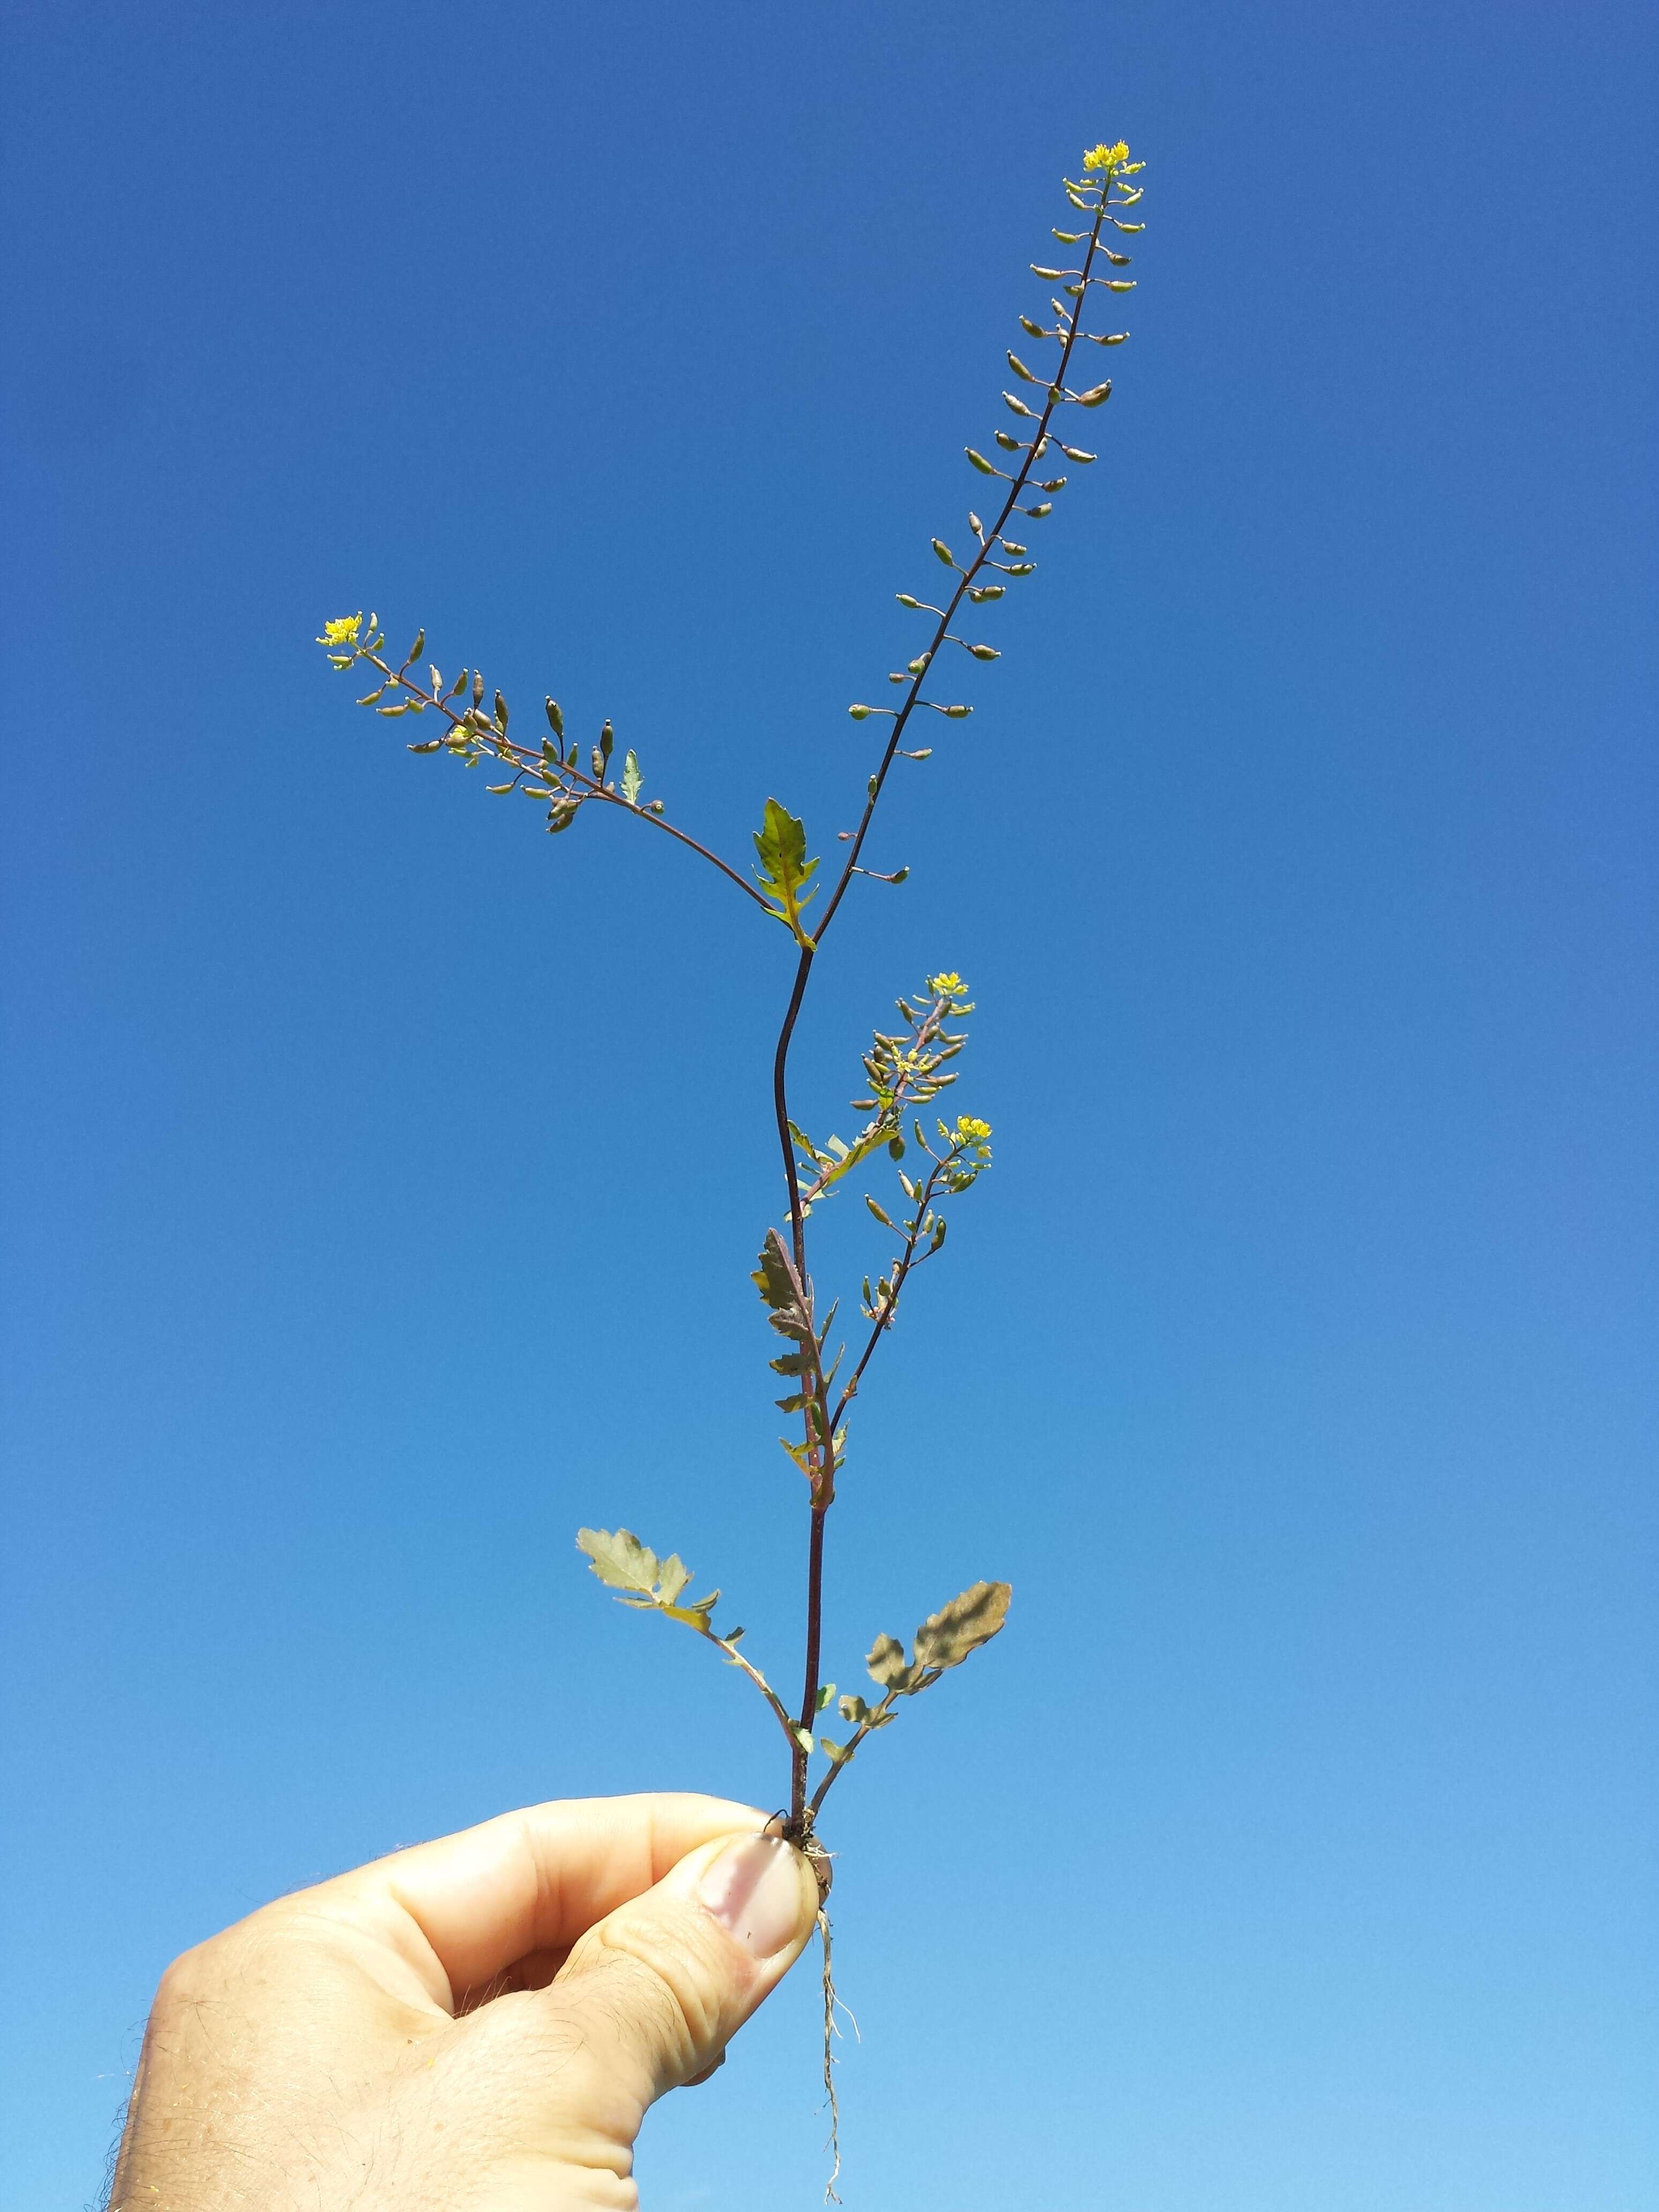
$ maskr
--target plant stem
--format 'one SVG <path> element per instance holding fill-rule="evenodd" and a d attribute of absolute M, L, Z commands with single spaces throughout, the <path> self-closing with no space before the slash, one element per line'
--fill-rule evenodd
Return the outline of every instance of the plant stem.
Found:
<path fill-rule="evenodd" d="M 806 1282 L 805 1231 L 787 1101 L 787 1059 L 816 955 L 859 866 L 861 851 L 909 719 L 963 599 L 983 568 L 1025 489 L 1048 440 L 1049 423 L 1064 395 L 1064 381 L 1080 328 L 1092 267 L 1110 203 L 1112 179 L 1109 175 L 1096 208 L 1073 307 L 1066 320 L 1060 357 L 1025 450 L 994 524 L 980 536 L 980 550 L 959 578 L 895 720 L 841 874 L 817 923 L 812 945 L 802 946 L 793 989 L 774 1054 L 774 1103 L 790 1203 L 790 1234 L 798 1273 Z M 815 1481 L 809 1549 L 805 1674 L 799 1726 L 809 1731 L 816 1715 L 819 1669 L 824 1524 L 829 1500 L 819 1504 Z M 797 1824 L 814 1814 L 840 1765 L 834 1766 L 809 1806 L 806 1796 L 807 1754 L 796 1741 L 792 1765 L 792 1820 Z M 827 1486 L 834 1478 L 835 1433 L 827 1403 L 821 1401 L 823 1474 Z M 853 1378 L 861 1373 L 881 1333 L 878 1329 Z M 811 1407 L 805 1413 L 808 1446 L 814 1441 Z"/>

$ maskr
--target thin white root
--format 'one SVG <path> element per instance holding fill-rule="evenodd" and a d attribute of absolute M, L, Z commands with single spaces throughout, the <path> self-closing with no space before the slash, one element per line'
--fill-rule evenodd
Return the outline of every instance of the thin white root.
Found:
<path fill-rule="evenodd" d="M 821 1907 L 816 1917 L 823 1948 L 823 2078 L 830 2120 L 830 2133 L 825 2147 L 832 2156 L 832 2170 L 825 2185 L 824 2202 L 839 2205 L 842 2202 L 835 2185 L 842 2169 L 839 2140 L 839 2110 L 834 2073 L 836 2060 L 832 2045 L 840 2033 L 836 2021 L 837 2008 L 854 2017 L 837 1998 L 833 1975 L 831 1928 L 827 1911 Z M 855 2037 L 858 2033 L 856 2020 L 853 2022 Z"/>

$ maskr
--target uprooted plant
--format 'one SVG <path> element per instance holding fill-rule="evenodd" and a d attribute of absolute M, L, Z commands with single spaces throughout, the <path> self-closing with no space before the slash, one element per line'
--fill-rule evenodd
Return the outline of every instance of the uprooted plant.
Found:
<path fill-rule="evenodd" d="M 807 1485 L 808 1533 L 803 1688 L 792 1705 L 740 1647 L 741 1628 L 715 1628 L 716 1591 L 690 1597 L 690 1573 L 677 1555 L 659 1557 L 628 1530 L 581 1529 L 576 1540 L 595 1573 L 629 1607 L 655 1612 L 694 1631 L 754 1685 L 788 1742 L 789 1796 L 781 1832 L 813 1858 L 827 1892 L 827 1865 L 816 1828 L 828 1794 L 866 1741 L 1002 1627 L 1012 1592 L 1005 1582 L 978 1582 L 921 1622 L 910 1646 L 884 1632 L 867 1655 L 875 1701 L 821 1680 L 822 1593 L 826 1525 L 846 1460 L 848 1417 L 878 1349 L 892 1328 L 908 1282 L 945 1245 L 948 1204 L 966 1192 L 990 1164 L 990 1127 L 978 1117 L 928 1111 L 954 1082 L 971 1004 L 960 975 L 941 970 L 897 1003 L 897 1028 L 875 1033 L 853 1110 L 863 1118 L 853 1138 L 815 1141 L 795 1118 L 789 1091 L 789 1054 L 823 940 L 855 878 L 902 884 L 909 871 L 866 868 L 863 856 L 877 810 L 896 763 L 927 761 L 933 748 L 906 743 L 919 708 L 963 721 L 971 706 L 927 696 L 939 655 L 951 647 L 984 664 L 1000 654 L 952 627 L 965 613 L 989 608 L 1036 567 L 1024 542 L 1007 534 L 1017 516 L 1041 522 L 1067 482 L 1050 457 L 1086 465 L 1096 455 L 1062 441 L 1053 426 L 1063 409 L 1095 410 L 1110 396 L 1111 380 L 1071 385 L 1079 347 L 1116 347 L 1128 333 L 1082 327 L 1093 297 L 1132 290 L 1121 239 L 1145 228 L 1128 214 L 1143 195 L 1125 143 L 1093 147 L 1064 190 L 1083 227 L 1053 231 L 1063 246 L 1082 248 L 1076 267 L 1030 266 L 1048 286 L 1051 319 L 1019 315 L 1028 340 L 1059 348 L 1042 368 L 1006 356 L 1021 391 L 1003 392 L 1015 425 L 994 433 L 998 459 L 966 448 L 972 470 L 1001 490 L 989 523 L 970 511 L 965 561 L 935 537 L 931 551 L 951 580 L 940 605 L 901 592 L 899 605 L 932 623 L 927 644 L 888 680 L 902 694 L 896 707 L 851 706 L 855 721 L 884 716 L 891 726 L 824 898 L 803 823 L 775 798 L 765 801 L 752 878 L 668 818 L 662 798 L 647 796 L 636 750 L 627 747 L 618 765 L 610 720 L 585 754 L 553 698 L 544 702 L 548 734 L 529 743 L 510 735 L 507 702 L 473 669 L 447 681 L 434 665 L 419 675 L 425 631 L 395 665 L 374 614 L 329 621 L 321 640 L 337 669 L 370 668 L 377 681 L 359 702 L 391 719 L 430 712 L 443 726 L 407 750 L 501 766 L 492 794 L 525 794 L 544 809 L 547 831 L 562 835 L 586 807 L 616 811 L 659 830 L 713 866 L 793 940 L 793 964 L 770 1074 L 787 1202 L 782 1224 L 766 1231 L 753 1278 L 781 1346 L 769 1364 L 787 1385 L 777 1405 L 800 1425 L 782 1443 Z M 865 1193 L 864 1205 L 890 1240 L 887 1263 L 862 1281 L 855 1353 L 843 1377 L 849 1343 L 832 1347 L 837 1305 L 821 1308 L 807 1261 L 811 1215 L 858 1170 L 884 1154 L 895 1166 L 902 1204 Z M 821 1914 L 826 1989 L 825 2080 L 835 2130 L 828 1920 Z M 846 1731 L 839 1739 L 817 1731 L 832 1703 Z"/>

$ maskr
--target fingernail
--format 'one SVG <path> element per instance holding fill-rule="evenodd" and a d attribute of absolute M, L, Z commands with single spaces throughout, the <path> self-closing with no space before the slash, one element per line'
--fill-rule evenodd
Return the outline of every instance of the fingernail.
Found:
<path fill-rule="evenodd" d="M 804 1917 L 804 1895 L 796 1855 L 791 1846 L 776 1837 L 746 1837 L 726 1846 L 705 1869 L 697 1884 L 698 1900 L 757 1959 L 768 1959 L 784 1948 L 799 1935 Z"/>

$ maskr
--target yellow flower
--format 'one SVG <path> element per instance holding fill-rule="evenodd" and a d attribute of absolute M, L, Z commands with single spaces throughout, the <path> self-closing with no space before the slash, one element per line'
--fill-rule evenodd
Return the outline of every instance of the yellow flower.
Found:
<path fill-rule="evenodd" d="M 1085 173 L 1101 170 L 1112 172 L 1128 161 L 1129 149 L 1126 142 L 1120 141 L 1109 147 L 1103 142 L 1085 152 L 1082 159 Z"/>
<path fill-rule="evenodd" d="M 360 612 L 353 617 L 326 620 L 325 632 L 318 641 L 328 646 L 356 645 L 358 641 L 363 617 Z"/>
<path fill-rule="evenodd" d="M 983 1120 L 969 1115 L 957 1116 L 955 1133 L 956 1140 L 959 1143 L 983 1146 L 992 1134 L 991 1126 Z"/>
<path fill-rule="evenodd" d="M 953 971 L 945 971 L 927 979 L 927 988 L 936 997 L 957 997 L 963 995 L 966 988 L 960 975 Z"/>

